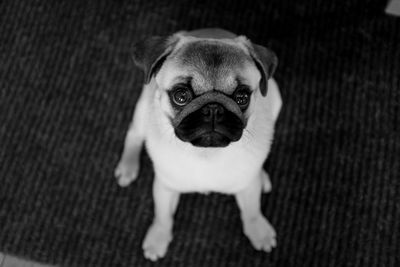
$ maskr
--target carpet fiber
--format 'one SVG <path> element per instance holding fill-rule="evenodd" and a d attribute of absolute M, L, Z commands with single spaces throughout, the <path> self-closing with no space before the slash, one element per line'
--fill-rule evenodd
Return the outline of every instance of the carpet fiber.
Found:
<path fill-rule="evenodd" d="M 0 251 L 35 260 L 67 267 L 156 266 L 219 266 L 333 267 L 400 266 L 400 48 L 400 19 L 384 14 L 385 1 L 292 1 L 287 0 L 255 1 L 154 1 L 10 1 L 1 1 L 0 9 Z M 153 265 L 142 257 L 141 242 L 153 216 L 151 190 L 153 175 L 152 163 L 144 151 L 142 159 L 143 166 L 139 179 L 128 188 L 119 188 L 112 175 L 122 150 L 124 139 L 144 76 L 132 63 L 131 48 L 134 41 L 149 35 L 167 35 L 177 30 L 218 26 L 249 37 L 253 42 L 271 47 L 278 55 L 280 63 L 275 76 L 282 91 L 284 106 L 278 122 L 272 153 L 265 166 L 271 176 L 273 191 L 262 199 L 263 212 L 276 228 L 278 235 L 278 247 L 269 254 L 254 251 L 242 233 L 239 212 L 233 197 L 215 193 L 210 195 L 190 194 L 183 196 L 176 215 L 175 236 L 166 258 Z"/>

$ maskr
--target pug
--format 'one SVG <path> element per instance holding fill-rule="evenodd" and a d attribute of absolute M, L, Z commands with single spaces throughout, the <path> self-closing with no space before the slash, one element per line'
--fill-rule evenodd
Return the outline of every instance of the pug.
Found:
<path fill-rule="evenodd" d="M 181 31 L 167 37 L 150 37 L 139 42 L 134 47 L 133 59 L 136 65 L 144 71 L 144 87 L 135 109 L 132 121 L 127 134 L 121 159 L 116 168 L 115 175 L 120 186 L 126 187 L 138 177 L 140 152 L 144 143 L 153 164 L 155 176 L 153 184 L 154 212 L 154 219 L 145 236 L 142 247 L 146 258 L 153 261 L 165 256 L 168 247 L 172 239 L 173 217 L 179 201 L 180 194 L 194 192 L 217 192 L 234 195 L 240 210 L 244 233 L 248 238 L 255 249 L 270 252 L 277 244 L 275 230 L 261 212 L 260 201 L 262 191 L 267 192 L 271 191 L 271 182 L 263 166 L 271 147 L 275 124 L 282 105 L 280 93 L 276 82 L 271 78 L 277 66 L 278 61 L 274 52 L 267 48 L 253 43 L 245 37 L 220 29 L 202 29 L 193 31 Z"/>

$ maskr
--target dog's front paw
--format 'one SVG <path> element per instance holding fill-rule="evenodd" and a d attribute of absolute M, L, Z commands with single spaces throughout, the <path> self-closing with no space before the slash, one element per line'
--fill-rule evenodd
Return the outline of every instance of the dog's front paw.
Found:
<path fill-rule="evenodd" d="M 142 247 L 144 251 L 144 257 L 152 261 L 155 261 L 165 256 L 168 246 L 172 239 L 172 234 L 171 229 L 160 224 L 154 223 L 149 229 L 144 240 Z"/>
<path fill-rule="evenodd" d="M 277 244 L 276 239 L 276 233 L 274 229 L 267 219 L 262 216 L 258 216 L 258 217 L 248 220 L 244 222 L 244 231 L 246 235 L 249 239 L 254 248 L 258 250 L 262 250 L 266 252 L 270 252 Z"/>
<path fill-rule="evenodd" d="M 121 161 L 115 170 L 114 174 L 117 180 L 117 182 L 121 187 L 125 187 L 129 185 L 131 183 L 136 180 L 139 170 L 139 165 L 135 163 L 128 163 Z"/>

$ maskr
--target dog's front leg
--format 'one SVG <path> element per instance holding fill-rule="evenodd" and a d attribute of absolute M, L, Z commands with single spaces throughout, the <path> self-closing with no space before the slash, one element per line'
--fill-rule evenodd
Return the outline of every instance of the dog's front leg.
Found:
<path fill-rule="evenodd" d="M 143 90 L 142 94 L 137 103 L 135 109 L 132 122 L 131 123 L 126 137 L 123 151 L 122 156 L 115 170 L 114 174 L 117 179 L 118 184 L 123 187 L 127 186 L 137 178 L 140 166 L 140 155 L 141 151 L 144 141 L 145 136 L 146 110 L 147 103 L 145 103 L 147 90 Z"/>
<path fill-rule="evenodd" d="M 143 243 L 144 256 L 148 259 L 154 261 L 165 256 L 168 246 L 172 239 L 173 217 L 179 201 L 179 193 L 167 187 L 158 179 L 156 174 L 153 185 L 154 213 L 154 219 L 152 224 L 148 230 Z"/>
<path fill-rule="evenodd" d="M 257 177 L 249 186 L 235 195 L 241 214 L 241 217 L 243 225 L 243 229 L 245 234 L 249 239 L 251 243 L 255 249 L 270 252 L 272 248 L 276 246 L 276 235 L 275 231 L 272 226 L 268 221 L 263 215 L 260 208 L 260 203 L 262 190 L 263 184 L 262 186 L 263 181 Z"/>

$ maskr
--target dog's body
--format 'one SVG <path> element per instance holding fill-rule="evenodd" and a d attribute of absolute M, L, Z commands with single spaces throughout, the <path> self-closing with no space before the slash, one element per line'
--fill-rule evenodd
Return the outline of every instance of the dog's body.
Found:
<path fill-rule="evenodd" d="M 143 246 L 146 257 L 153 260 L 163 257 L 172 238 L 173 215 L 179 200 L 179 194 L 187 192 L 217 192 L 235 194 L 242 216 L 244 231 L 256 249 L 269 251 L 276 245 L 275 232 L 260 211 L 260 190 L 269 191 L 271 187 L 268 175 L 263 169 L 263 164 L 270 150 L 276 120 L 282 104 L 277 84 L 271 79 L 266 81 L 272 74 L 276 60 L 267 50 L 261 53 L 267 53 L 257 64 L 256 52 L 247 52 L 249 41 L 224 30 L 208 29 L 191 32 L 180 32 L 167 40 L 156 43 L 147 42 L 143 48 L 137 48 L 142 55 L 135 56 L 138 65 L 144 69 L 147 76 L 147 83 L 137 104 L 133 121 L 126 138 L 124 153 L 115 173 L 121 186 L 127 186 L 136 178 L 139 168 L 139 155 L 143 142 L 154 165 L 155 175 L 153 193 L 155 208 L 155 219 L 146 236 Z M 147 50 L 152 45 L 161 46 L 151 51 L 151 55 Z"/>

